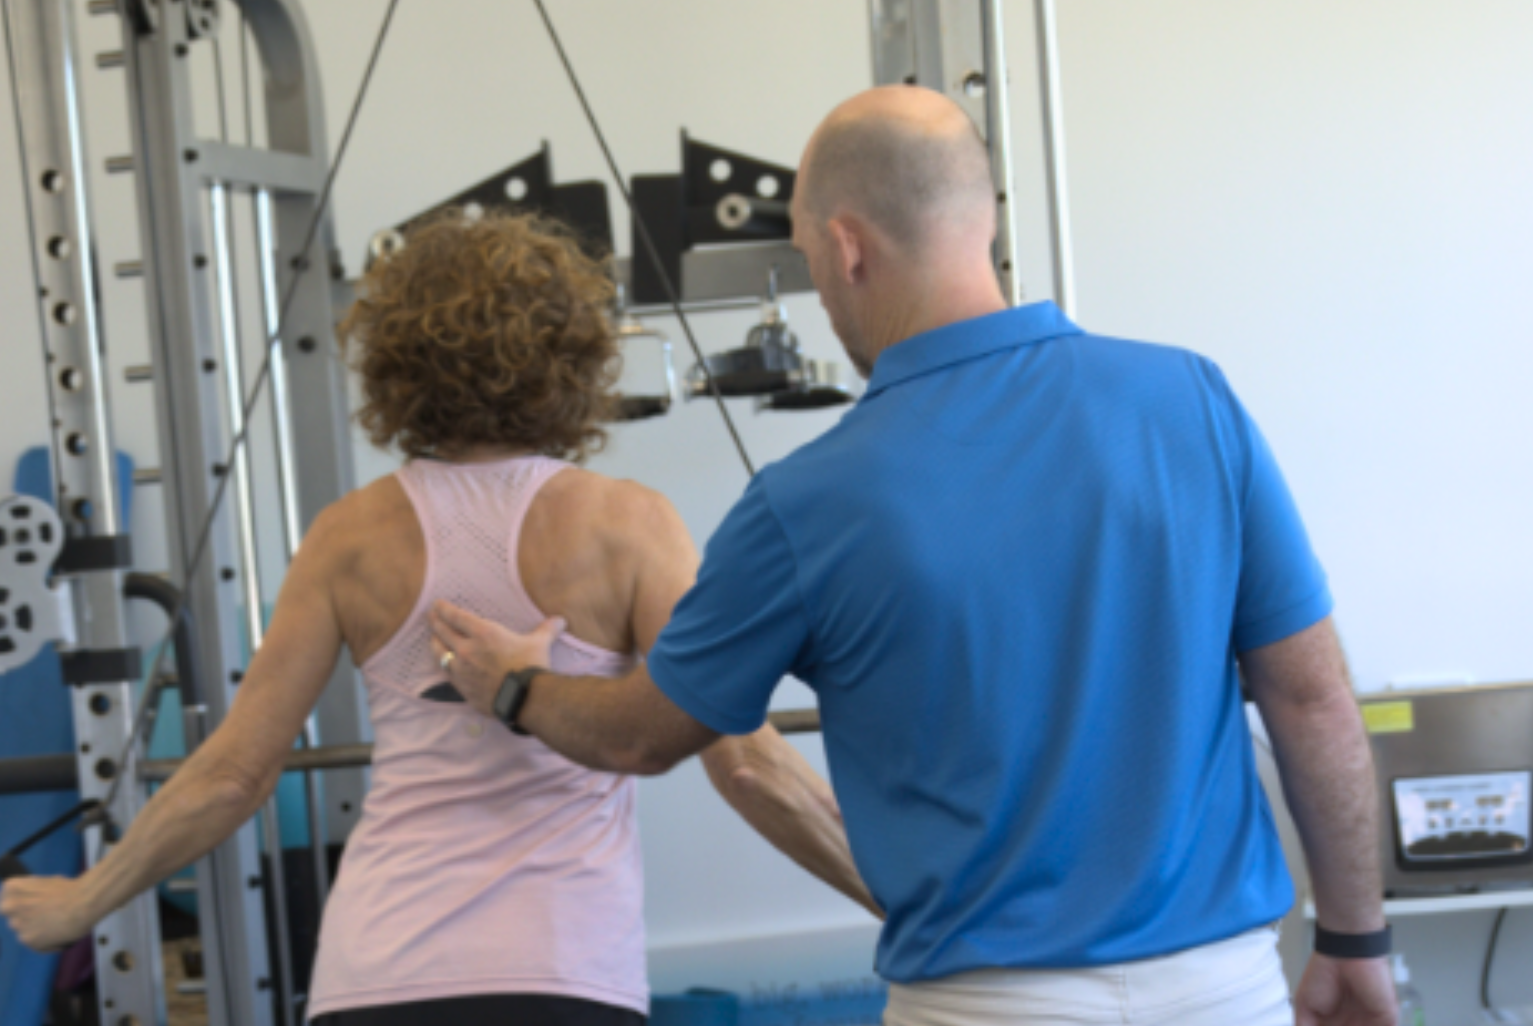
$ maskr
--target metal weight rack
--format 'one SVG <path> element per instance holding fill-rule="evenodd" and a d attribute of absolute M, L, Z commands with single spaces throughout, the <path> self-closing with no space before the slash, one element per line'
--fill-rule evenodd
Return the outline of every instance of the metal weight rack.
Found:
<path fill-rule="evenodd" d="M 201 138 L 193 124 L 191 53 L 215 34 L 222 9 L 211 0 L 125 0 L 90 4 L 91 11 L 120 17 L 123 47 L 94 61 L 125 76 L 133 153 L 108 159 L 110 170 L 135 172 L 143 253 L 118 263 L 119 275 L 143 278 L 153 364 L 130 371 L 129 381 L 154 383 L 162 465 L 137 477 L 164 488 L 170 578 L 186 590 L 201 699 L 184 707 L 188 746 L 194 746 L 224 717 L 239 681 L 246 649 L 261 643 L 263 589 L 255 536 L 255 475 L 244 448 L 224 467 L 231 440 L 246 428 L 244 365 L 263 356 L 280 320 L 283 334 L 270 342 L 276 477 L 286 555 L 317 512 L 350 489 L 353 478 L 343 368 L 334 355 L 331 300 L 332 232 L 318 205 L 328 166 L 327 141 L 312 45 L 299 7 L 287 0 L 244 0 L 237 5 L 254 41 L 264 87 L 265 147 Z M 132 683 L 143 662 L 127 644 L 123 620 L 122 576 L 133 563 L 128 539 L 119 531 L 103 324 L 97 286 L 80 84 L 81 61 L 68 0 L 5 0 L 5 14 L 54 421 L 53 460 L 67 543 L 58 569 L 70 572 L 78 634 L 64 658 L 81 750 L 77 772 L 83 797 L 104 797 L 119 773 L 132 781 L 114 792 L 109 824 L 127 824 L 146 796 L 132 743 Z M 252 824 L 198 863 L 196 871 L 211 1021 L 241 1025 L 296 1021 L 280 838 L 274 804 L 262 814 L 267 862 L 264 874 Z M 157 909 L 152 893 L 129 904 L 97 928 L 103 1022 L 150 1023 L 162 1020 Z M 366 783 L 361 769 L 330 773 L 322 809 L 311 785 L 310 828 L 317 883 L 324 889 L 324 845 L 343 841 L 359 811 Z M 365 739 L 364 711 L 352 666 L 342 664 L 326 692 L 306 741 L 348 745 Z M 263 332 L 251 332 L 238 315 L 237 278 L 243 268 L 259 280 Z M 226 474 L 232 500 L 211 519 L 207 558 L 192 567 L 197 537 Z M 241 247 L 233 229 L 237 204 L 246 204 L 254 231 Z M 87 859 L 101 857 L 104 831 L 88 830 Z M 269 947 L 266 906 L 275 926 Z M 102 754 L 126 752 L 121 765 Z"/>

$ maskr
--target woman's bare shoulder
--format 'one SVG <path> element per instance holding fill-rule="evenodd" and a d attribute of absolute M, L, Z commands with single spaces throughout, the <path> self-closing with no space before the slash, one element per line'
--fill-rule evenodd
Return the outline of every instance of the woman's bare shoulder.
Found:
<path fill-rule="evenodd" d="M 670 501 L 660 492 L 631 480 L 613 478 L 578 467 L 571 467 L 552 478 L 542 489 L 529 512 L 529 516 L 599 534 L 615 540 L 646 537 L 658 527 L 681 523 L 679 517 Z"/>
<path fill-rule="evenodd" d="M 419 534 L 419 526 L 407 494 L 393 475 L 387 475 L 355 489 L 323 509 L 306 530 L 299 551 L 311 550 L 314 558 L 322 558 L 327 562 L 343 561 L 358 552 L 407 542 Z"/>
<path fill-rule="evenodd" d="M 695 559 L 689 536 L 670 502 L 660 493 L 631 481 L 619 480 L 574 467 L 551 478 L 533 502 L 522 531 L 518 562 L 524 585 L 538 608 L 565 617 L 574 636 L 615 651 L 630 651 L 651 641 L 635 615 L 656 564 L 673 564 L 684 574 L 691 572 Z"/>

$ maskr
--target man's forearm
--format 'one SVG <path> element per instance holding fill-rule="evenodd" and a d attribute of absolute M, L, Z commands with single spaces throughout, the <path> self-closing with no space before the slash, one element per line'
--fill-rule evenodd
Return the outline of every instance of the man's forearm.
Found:
<path fill-rule="evenodd" d="M 839 810 L 829 786 L 773 728 L 768 727 L 748 737 L 722 739 L 703 753 L 703 760 L 715 788 L 756 831 L 805 870 L 858 903 L 880 919 L 884 916 L 861 878 L 853 862 Z"/>
<path fill-rule="evenodd" d="M 568 677 L 552 674 L 540 674 L 534 679 L 517 722 L 520 727 L 566 758 L 588 768 L 617 773 L 639 773 L 644 759 L 643 747 L 630 730 L 623 730 L 622 696 L 611 688 L 622 680 L 597 677 Z"/>
<path fill-rule="evenodd" d="M 601 771 L 638 775 L 657 775 L 668 771 L 681 760 L 702 750 L 718 737 L 676 709 L 653 684 L 642 666 L 623 678 L 567 677 L 543 673 L 534 678 L 517 724 L 569 760 Z"/>
<path fill-rule="evenodd" d="M 720 737 L 667 698 L 642 664 L 621 678 L 568 677 L 544 670 L 533 675 L 514 722 L 573 762 L 595 769 L 635 775 L 655 775 L 666 772 L 682 759 L 701 751 Z M 499 717 L 495 707 L 510 672 L 549 666 L 554 641 L 564 629 L 563 621 L 550 618 L 529 635 L 518 635 L 503 626 L 439 601 L 430 612 L 433 652 L 468 706 L 487 716 Z"/>
<path fill-rule="evenodd" d="M 1309 868 L 1318 921 L 1329 930 L 1347 933 L 1371 932 L 1383 927 L 1382 880 L 1378 857 L 1378 806 L 1371 752 L 1356 703 L 1350 694 L 1337 694 L 1322 702 L 1290 703 L 1279 700 L 1260 705 L 1271 738 L 1286 798 L 1299 831 Z"/>

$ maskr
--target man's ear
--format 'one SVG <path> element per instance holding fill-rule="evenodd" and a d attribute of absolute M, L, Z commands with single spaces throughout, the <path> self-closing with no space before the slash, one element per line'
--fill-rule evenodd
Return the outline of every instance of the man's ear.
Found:
<path fill-rule="evenodd" d="M 847 285 L 855 284 L 865 275 L 867 254 L 860 225 L 850 219 L 838 217 L 830 219 L 827 223 L 831 238 L 833 265 L 838 277 Z"/>

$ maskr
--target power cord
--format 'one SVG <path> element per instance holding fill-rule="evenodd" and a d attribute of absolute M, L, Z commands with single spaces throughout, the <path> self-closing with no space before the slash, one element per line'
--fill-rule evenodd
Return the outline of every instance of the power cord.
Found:
<path fill-rule="evenodd" d="M 1490 982 L 1493 965 L 1503 924 L 1509 909 L 1504 907 L 1499 910 L 1495 919 L 1488 943 L 1482 970 L 1480 990 L 1481 1007 L 1488 1010 L 1493 1007 L 1490 1001 Z"/>

